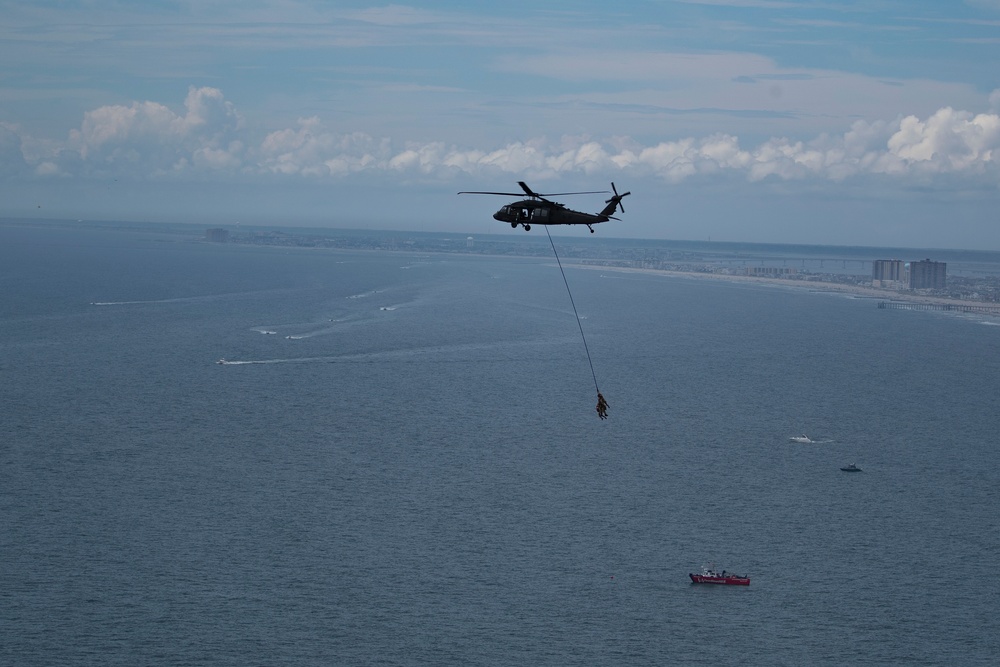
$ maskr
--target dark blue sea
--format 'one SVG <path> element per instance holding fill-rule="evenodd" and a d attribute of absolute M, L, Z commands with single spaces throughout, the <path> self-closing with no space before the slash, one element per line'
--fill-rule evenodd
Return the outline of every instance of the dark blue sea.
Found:
<path fill-rule="evenodd" d="M 0 665 L 995 665 L 1000 651 L 1000 319 L 943 313 L 879 310 L 871 299 L 742 283 L 565 267 L 587 346 L 558 268 L 551 258 L 271 247 L 204 242 L 193 232 L 0 224 Z M 692 585 L 687 575 L 708 563 L 752 577 L 749 588 Z M 595 416 L 595 378 L 611 406 L 607 422 Z M 855 461 L 863 473 L 839 471 Z M 803 432 L 813 444 L 789 442 Z"/>

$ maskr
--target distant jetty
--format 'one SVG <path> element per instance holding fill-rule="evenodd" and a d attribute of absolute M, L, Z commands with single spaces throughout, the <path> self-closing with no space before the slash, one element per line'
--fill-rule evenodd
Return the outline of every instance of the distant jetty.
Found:
<path fill-rule="evenodd" d="M 886 301 L 881 301 L 878 305 L 878 309 L 908 310 L 931 311 L 947 311 L 969 313 L 974 313 L 996 315 L 1000 315 L 1000 306 L 981 306 L 977 305 L 957 304 L 925 303 Z"/>

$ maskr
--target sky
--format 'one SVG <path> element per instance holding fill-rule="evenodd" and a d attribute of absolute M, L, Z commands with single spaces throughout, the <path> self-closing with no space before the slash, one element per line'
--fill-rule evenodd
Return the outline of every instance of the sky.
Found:
<path fill-rule="evenodd" d="M 455 194 L 467 190 L 516 191 L 520 179 L 539 192 L 630 190 L 621 219 L 598 226 L 597 232 L 609 237 L 928 248 L 1000 249 L 1000 0 L 618 0 L 375 3 L 311 0 L 0 0 L 0 218 L 162 221 L 225 226 L 250 225 L 524 234 L 492 219 L 493 212 L 512 198 Z M 559 198 L 573 209 L 596 212 L 605 206 L 602 194 Z M 587 235 L 586 228 L 553 228 L 554 235 Z"/>

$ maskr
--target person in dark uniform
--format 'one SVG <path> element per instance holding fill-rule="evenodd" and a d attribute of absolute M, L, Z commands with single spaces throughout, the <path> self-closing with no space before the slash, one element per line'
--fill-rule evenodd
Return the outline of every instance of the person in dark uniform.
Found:
<path fill-rule="evenodd" d="M 599 416 L 602 420 L 607 419 L 607 413 L 609 406 L 602 394 L 598 391 L 598 400 L 596 410 Z"/>

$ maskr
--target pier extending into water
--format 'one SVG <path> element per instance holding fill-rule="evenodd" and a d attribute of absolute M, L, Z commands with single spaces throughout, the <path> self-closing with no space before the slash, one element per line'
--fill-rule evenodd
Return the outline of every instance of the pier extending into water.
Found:
<path fill-rule="evenodd" d="M 955 312 L 989 314 L 994 315 L 1000 315 L 1000 306 L 952 304 L 943 304 L 921 303 L 911 302 L 881 301 L 878 305 L 879 309 L 949 311 Z"/>

